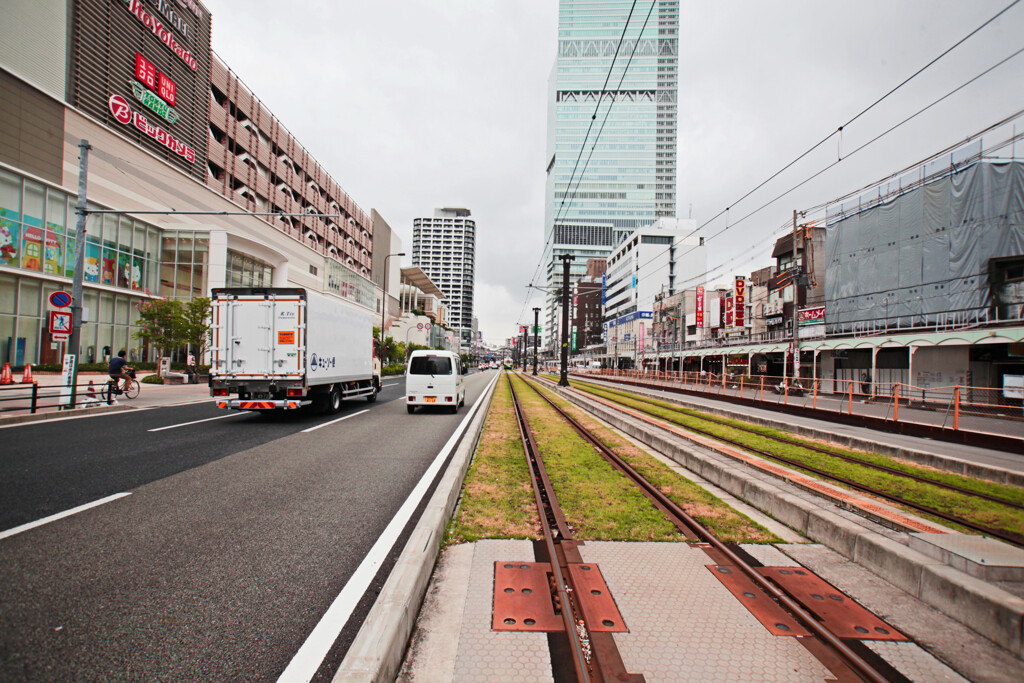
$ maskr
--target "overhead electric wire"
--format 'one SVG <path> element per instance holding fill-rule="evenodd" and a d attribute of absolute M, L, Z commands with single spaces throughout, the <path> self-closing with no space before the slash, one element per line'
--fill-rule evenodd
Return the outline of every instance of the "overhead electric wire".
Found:
<path fill-rule="evenodd" d="M 1024 52 L 1024 48 L 1021 48 L 945 94 L 856 148 L 846 155 L 837 159 L 748 213 L 730 225 L 726 226 L 704 240 L 708 242 L 763 210 L 839 164 L 892 132 L 1012 59 Z M 637 272 L 651 263 L 665 252 L 662 252 L 638 267 Z M 1024 109 L 1017 112 L 995 126 L 1024 114 Z M 708 220 L 694 231 L 691 236 L 706 226 L 718 216 Z M 684 256 L 698 247 L 694 246 L 678 256 Z M 652 271 L 648 275 L 655 273 L 665 267 L 664 265 Z M 694 277 L 686 281 L 692 281 Z M 994 127 L 990 126 L 988 131 Z"/>

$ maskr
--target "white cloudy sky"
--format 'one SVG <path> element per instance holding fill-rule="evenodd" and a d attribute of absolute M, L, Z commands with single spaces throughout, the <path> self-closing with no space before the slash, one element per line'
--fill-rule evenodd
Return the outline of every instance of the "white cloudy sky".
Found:
<path fill-rule="evenodd" d="M 541 304 L 540 296 L 527 300 L 530 281 L 540 258 L 543 239 L 547 81 L 556 50 L 558 0 L 329 0 L 283 3 L 276 0 L 205 0 L 213 16 L 213 48 L 365 210 L 378 209 L 411 250 L 412 219 L 445 205 L 469 207 L 477 221 L 476 312 L 486 342 L 496 343 L 514 334 L 516 322 L 533 322 L 530 307 Z M 833 139 L 743 203 L 736 200 L 1006 6 L 1012 0 L 701 0 L 680 0 L 678 215 L 704 223 L 729 206 L 729 229 L 708 243 L 710 265 L 726 264 L 721 275 L 744 274 L 769 262 L 770 241 L 796 210 L 817 205 L 898 171 L 1024 107 L 1023 54 L 744 222 L 739 219 L 833 161 L 839 144 Z M 843 155 L 1024 46 L 1024 3 L 1019 4 L 843 131 Z M 727 226 L 723 216 L 701 230 L 709 237 Z M 985 137 L 987 145 L 1009 136 L 1008 129 Z"/>

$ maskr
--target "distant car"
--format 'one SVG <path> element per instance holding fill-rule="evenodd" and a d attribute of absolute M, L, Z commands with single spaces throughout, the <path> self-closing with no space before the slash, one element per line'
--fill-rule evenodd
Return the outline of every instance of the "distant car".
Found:
<path fill-rule="evenodd" d="M 450 351 L 434 350 L 414 350 L 410 356 L 406 372 L 406 397 L 407 411 L 412 414 L 418 406 L 446 407 L 454 414 L 465 401 L 466 393 L 464 382 L 464 370 L 458 355 Z"/>

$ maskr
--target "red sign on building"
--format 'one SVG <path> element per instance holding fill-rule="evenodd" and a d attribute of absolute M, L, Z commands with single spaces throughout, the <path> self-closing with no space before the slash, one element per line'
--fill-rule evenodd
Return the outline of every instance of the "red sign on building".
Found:
<path fill-rule="evenodd" d="M 157 69 L 152 63 L 140 54 L 136 52 L 135 61 L 135 78 L 148 88 L 155 91 L 157 88 Z"/>
<path fill-rule="evenodd" d="M 724 326 L 728 328 L 733 327 L 734 303 L 734 297 L 732 296 L 725 297 Z"/>
<path fill-rule="evenodd" d="M 161 71 L 158 75 L 158 88 L 157 93 L 161 99 L 171 106 L 175 106 L 176 92 L 176 87 L 174 82 Z"/>
<path fill-rule="evenodd" d="M 735 297 L 734 306 L 735 310 L 734 315 L 735 327 L 742 328 L 745 326 L 745 278 L 741 277 L 736 277 L 735 282 Z"/>
<path fill-rule="evenodd" d="M 704 325 L 704 287 L 698 286 L 696 289 L 696 313 L 695 311 L 696 321 L 695 323 L 697 328 L 702 328 Z"/>

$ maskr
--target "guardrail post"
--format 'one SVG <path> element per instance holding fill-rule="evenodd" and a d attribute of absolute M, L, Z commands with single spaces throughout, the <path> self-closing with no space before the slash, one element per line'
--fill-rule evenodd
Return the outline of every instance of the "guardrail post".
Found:
<path fill-rule="evenodd" d="M 38 386 L 37 382 L 33 382 L 32 387 L 30 410 L 31 415 L 37 413 Z"/>
<path fill-rule="evenodd" d="M 742 398 L 743 395 L 744 383 L 745 376 L 741 375 L 740 379 L 739 388 L 739 394 Z"/>
<path fill-rule="evenodd" d="M 812 409 L 816 409 L 816 402 L 820 380 L 816 379 L 813 382 L 813 390 Z"/>
<path fill-rule="evenodd" d="M 784 405 L 788 405 L 788 381 L 784 381 Z"/>
<path fill-rule="evenodd" d="M 960 409 L 960 403 L 961 387 L 957 384 L 954 391 L 954 420 L 953 429 L 958 430 L 959 415 Z"/>
<path fill-rule="evenodd" d="M 760 392 L 759 401 L 763 402 L 764 398 L 763 394 L 764 392 L 764 375 L 761 375 L 760 382 Z"/>
<path fill-rule="evenodd" d="M 900 385 L 897 383 L 894 390 L 895 397 L 894 404 L 894 422 L 898 422 L 898 417 L 900 394 Z"/>
<path fill-rule="evenodd" d="M 849 395 L 848 414 L 852 416 L 853 398 L 853 381 L 849 381 Z"/>

